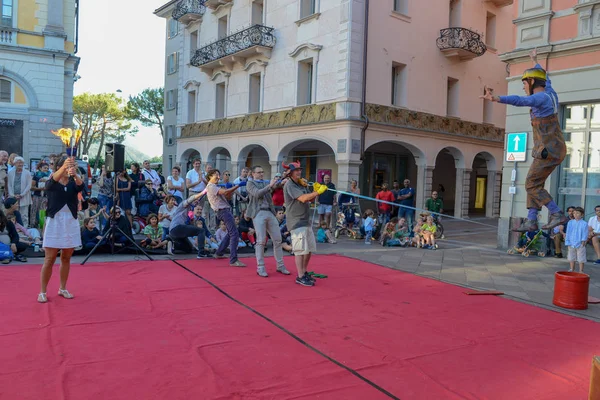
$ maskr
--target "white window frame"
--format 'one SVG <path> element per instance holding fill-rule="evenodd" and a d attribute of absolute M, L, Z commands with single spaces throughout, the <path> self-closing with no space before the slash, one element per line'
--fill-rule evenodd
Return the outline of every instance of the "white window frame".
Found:
<path fill-rule="evenodd" d="M 0 26 L 5 27 L 16 28 L 16 24 L 17 20 L 15 13 L 17 12 L 15 12 L 18 8 L 18 4 L 16 0 L 2 0 L 0 3 Z M 4 6 L 4 2 L 10 3 L 10 5 L 9 6 L 11 10 L 10 21 L 9 19 L 10 24 L 5 24 L 3 23 L 4 19 L 3 12 Z"/>
<path fill-rule="evenodd" d="M 265 4 L 266 0 L 251 0 L 249 10 L 249 18 L 250 24 L 251 26 L 256 25 L 264 25 L 266 16 L 265 13 Z M 253 15 L 254 17 L 253 8 L 255 3 L 261 3 L 262 9 L 261 21 L 257 23 L 253 21 Z"/>
<path fill-rule="evenodd" d="M 214 118 L 217 119 L 222 119 L 227 118 L 227 82 L 223 81 L 224 82 L 219 82 L 215 83 L 215 105 Z M 217 113 L 219 105 L 218 96 L 219 98 L 219 86 L 222 85 L 223 89 L 223 102 L 222 106 L 223 110 L 223 115 L 218 115 Z"/>
<path fill-rule="evenodd" d="M 393 3 L 392 8 L 394 12 L 405 15 L 409 14 L 408 6 L 409 8 L 408 0 L 392 0 Z"/>
<path fill-rule="evenodd" d="M 485 36 L 484 40 L 486 45 L 490 48 L 495 49 L 496 47 L 497 20 L 497 15 L 488 11 L 486 14 L 486 19 Z M 490 27 L 492 30 L 492 36 L 491 41 L 489 37 Z M 493 19 L 493 26 L 490 25 L 490 19 Z"/>
<path fill-rule="evenodd" d="M 397 107 L 406 107 L 407 105 L 408 93 L 407 95 L 408 83 L 408 76 L 407 78 L 408 71 L 407 66 L 404 64 L 394 62 L 392 65 L 392 76 L 391 89 L 392 93 L 391 104 Z"/>
<path fill-rule="evenodd" d="M 8 94 L 9 96 L 8 101 L 0 101 L 0 103 L 11 103 L 13 102 L 14 94 L 14 86 L 13 82 L 7 79 L 1 78 L 0 79 L 0 89 L 2 85 L 2 82 L 8 82 L 8 86 L 9 90 Z"/>
<path fill-rule="evenodd" d="M 179 52 L 175 52 L 170 54 L 167 56 L 167 74 L 170 75 L 178 72 Z"/>
<path fill-rule="evenodd" d="M 174 125 L 167 125 L 166 128 L 166 136 L 165 141 L 167 146 L 173 146 L 175 143 L 175 137 L 174 132 L 176 128 Z"/>
<path fill-rule="evenodd" d="M 312 71 L 311 102 L 307 104 L 313 104 L 317 102 L 318 98 L 318 94 L 317 91 L 318 87 L 319 67 L 318 69 L 320 51 L 324 47 L 321 45 L 307 42 L 299 45 L 288 55 L 295 60 L 296 69 L 295 74 L 296 79 L 295 86 L 295 91 L 296 105 L 300 105 L 298 101 L 299 93 L 298 94 L 300 70 L 300 63 L 312 59 L 313 68 Z"/>
<path fill-rule="evenodd" d="M 176 89 L 169 89 L 171 90 L 167 90 L 166 103 L 166 109 L 168 110 L 172 110 L 177 109 L 178 98 L 178 90 Z"/>
<path fill-rule="evenodd" d="M 304 22 L 314 19 L 318 19 L 320 15 L 320 0 L 300 0 L 296 3 L 298 3 L 298 21 L 296 21 L 296 24 L 299 25 Z M 307 2 L 309 2 L 312 9 L 312 13 L 305 14 L 303 11 Z"/>
<path fill-rule="evenodd" d="M 168 31 L 167 35 L 168 39 L 171 39 L 179 35 L 180 30 L 179 23 L 178 21 L 172 18 L 168 20 Z"/>
<path fill-rule="evenodd" d="M 257 72 L 255 73 L 248 74 L 248 113 L 258 113 L 262 112 L 263 94 L 263 86 L 264 76 L 262 72 Z M 252 95 L 254 94 L 252 90 L 252 77 L 258 75 L 259 79 L 259 86 L 257 90 L 258 98 L 258 105 L 257 103 L 258 109 L 256 110 L 251 110 L 252 100 Z"/>
<path fill-rule="evenodd" d="M 460 80 L 452 77 L 447 77 L 447 87 L 446 96 L 447 100 L 446 109 L 446 113 L 448 117 L 460 118 Z M 456 100 L 456 104 L 451 105 L 451 101 L 454 99 Z M 449 93 L 451 89 L 454 92 Z"/>
<path fill-rule="evenodd" d="M 296 93 L 296 102 L 297 106 L 300 106 L 314 104 L 316 99 L 315 92 L 315 71 L 316 73 L 315 58 L 308 58 L 297 62 L 297 70 Z M 304 88 L 307 89 L 309 93 L 306 99 L 300 99 L 300 89 L 301 81 L 300 76 L 302 64 L 310 64 L 310 82 L 303 83 L 308 87 Z M 303 101 L 307 99 L 307 103 Z"/>

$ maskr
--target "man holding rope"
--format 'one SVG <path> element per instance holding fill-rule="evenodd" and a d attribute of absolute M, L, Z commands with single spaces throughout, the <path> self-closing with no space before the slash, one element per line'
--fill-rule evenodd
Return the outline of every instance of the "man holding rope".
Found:
<path fill-rule="evenodd" d="M 546 72 L 537 61 L 537 49 L 530 52 L 531 59 L 535 64 L 534 68 L 526 70 L 522 76 L 523 88 L 527 96 L 495 96 L 492 89 L 485 87 L 485 95 L 479 97 L 487 100 L 515 106 L 524 106 L 531 107 L 531 121 L 533 129 L 534 143 L 532 154 L 533 160 L 526 178 L 528 216 L 516 231 L 521 232 L 526 232 L 536 226 L 538 214 L 542 206 L 546 206 L 550 213 L 550 218 L 547 224 L 542 226 L 543 230 L 551 229 L 558 225 L 563 224 L 568 220 L 567 216 L 563 213 L 544 187 L 547 178 L 564 159 L 566 155 L 566 147 L 557 114 L 559 105 L 558 97 L 552 86 Z"/>
<path fill-rule="evenodd" d="M 255 253 L 257 261 L 257 274 L 261 277 L 268 277 L 265 267 L 264 256 L 265 245 L 267 241 L 267 232 L 273 242 L 274 255 L 277 265 L 277 271 L 285 275 L 290 275 L 290 273 L 286 268 L 283 260 L 282 239 L 278 221 L 276 217 L 276 213 L 272 198 L 272 191 L 281 186 L 278 178 L 275 178 L 270 181 L 264 181 L 264 169 L 259 165 L 252 167 L 252 174 L 253 180 L 248 180 L 246 188 L 249 199 L 249 204 L 245 215 L 252 218 L 254 225 L 257 240 L 255 248 Z"/>
<path fill-rule="evenodd" d="M 314 286 L 314 279 L 308 275 L 307 268 L 312 252 L 316 251 L 316 240 L 309 219 L 309 203 L 314 200 L 317 196 L 328 190 L 327 186 L 314 183 L 312 193 L 308 193 L 308 184 L 301 176 L 302 172 L 302 168 L 299 162 L 293 162 L 288 164 L 283 163 L 283 167 L 290 172 L 290 179 L 284 184 L 284 195 L 286 211 L 287 227 L 291 234 L 292 242 L 292 247 L 295 257 L 295 261 L 298 275 L 295 282 L 303 286 Z"/>

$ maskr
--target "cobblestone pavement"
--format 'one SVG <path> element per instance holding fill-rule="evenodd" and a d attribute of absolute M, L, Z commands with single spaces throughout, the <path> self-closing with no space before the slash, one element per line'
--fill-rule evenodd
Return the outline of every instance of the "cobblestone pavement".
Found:
<path fill-rule="evenodd" d="M 508 255 L 505 250 L 496 249 L 497 221 L 493 219 L 473 219 L 473 221 L 489 226 L 478 225 L 470 222 L 452 220 L 444 221 L 446 239 L 439 241 L 439 250 L 427 250 L 412 248 L 394 248 L 382 247 L 375 242 L 370 246 L 365 245 L 363 241 L 341 238 L 336 245 L 318 244 L 318 254 L 338 254 L 421 276 L 471 288 L 499 290 L 504 292 L 506 297 L 572 315 L 600 321 L 600 305 L 590 304 L 588 310 L 574 311 L 559 308 L 552 304 L 554 277 L 554 272 L 568 269 L 568 262 L 564 259 L 532 256 L 528 258 L 517 255 Z M 592 262 L 595 258 L 593 250 L 588 249 L 588 261 L 585 271 L 590 277 L 590 295 L 600 298 L 600 266 L 595 266 Z M 133 255 L 113 255 L 100 254 L 92 256 L 89 262 L 136 260 L 146 261 L 144 257 Z M 41 264 L 43 258 L 30 258 L 30 263 Z M 73 264 L 80 263 L 84 257 L 74 257 Z M 195 255 L 177 255 L 177 258 L 193 258 Z M 253 257 L 253 254 L 240 254 L 240 257 Z M 155 256 L 156 259 L 168 259 L 168 256 Z M 266 256 L 271 256 L 273 251 L 269 250 Z M 16 267 L 21 263 L 10 263 Z"/>

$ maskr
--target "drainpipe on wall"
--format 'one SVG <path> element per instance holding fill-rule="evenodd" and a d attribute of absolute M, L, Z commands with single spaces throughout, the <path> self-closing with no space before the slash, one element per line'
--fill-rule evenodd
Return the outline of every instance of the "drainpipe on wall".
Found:
<path fill-rule="evenodd" d="M 364 126 L 361 130 L 361 143 L 360 160 L 363 161 L 364 159 L 366 135 L 366 131 L 369 125 L 369 120 L 366 114 L 366 100 L 367 78 L 367 67 L 368 63 L 367 59 L 368 51 L 368 43 L 369 21 L 369 0 L 365 0 L 365 9 L 364 32 L 363 55 L 363 67 L 362 88 L 361 111 L 361 115 L 365 122 Z"/>

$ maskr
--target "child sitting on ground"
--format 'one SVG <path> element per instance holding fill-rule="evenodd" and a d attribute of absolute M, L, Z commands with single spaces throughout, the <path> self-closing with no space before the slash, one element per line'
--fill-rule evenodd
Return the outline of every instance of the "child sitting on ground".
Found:
<path fill-rule="evenodd" d="M 321 222 L 320 228 L 317 233 L 317 242 L 321 243 L 325 243 L 336 244 L 337 242 L 334 236 L 331 232 L 325 221 Z"/>
<path fill-rule="evenodd" d="M 227 230 L 225 223 L 221 220 L 219 227 L 214 236 L 215 236 L 218 246 L 222 242 L 227 235 L 228 235 Z M 240 236 L 238 243 L 238 249 L 241 248 L 246 247 L 246 243 L 243 241 L 241 237 Z M 233 221 L 239 221 L 239 217 L 235 217 Z"/>
<path fill-rule="evenodd" d="M 35 244 L 41 244 L 41 234 L 37 229 L 33 228 L 28 229 L 18 223 L 15 215 L 11 213 L 9 219 L 14 225 L 19 235 L 19 241 L 28 245 Z"/>
<path fill-rule="evenodd" d="M 102 239 L 100 232 L 96 226 L 96 218 L 90 217 L 84 219 L 84 226 L 81 233 L 82 248 L 90 252 Z"/>
<path fill-rule="evenodd" d="M 243 241 L 252 247 L 256 245 L 255 231 L 252 219 L 246 216 L 245 211 L 243 211 L 241 217 L 239 220 L 238 226 L 238 230 Z"/>
<path fill-rule="evenodd" d="M 371 245 L 371 241 L 375 227 L 375 222 L 374 213 L 372 209 L 367 209 L 363 216 L 363 226 L 361 229 L 363 232 L 365 239 L 365 244 Z"/>
<path fill-rule="evenodd" d="M 423 236 L 422 228 L 424 224 L 422 218 L 418 218 L 415 226 L 413 229 L 414 236 L 413 237 L 413 243 L 415 247 L 419 248 L 423 246 L 425 242 Z"/>
<path fill-rule="evenodd" d="M 438 249 L 438 247 L 435 241 L 435 235 L 437 231 L 437 227 L 433 220 L 433 216 L 430 215 L 426 217 L 426 222 L 422 225 L 421 230 L 422 235 L 425 242 L 426 242 L 424 248 Z"/>
<path fill-rule="evenodd" d="M 394 238 L 396 231 L 398 222 L 398 218 L 394 217 L 385 225 L 380 238 L 380 243 L 382 246 L 386 246 L 388 241 L 389 240 Z"/>
<path fill-rule="evenodd" d="M 167 240 L 162 241 L 162 228 L 158 224 L 158 216 L 153 213 L 147 216 L 147 224 L 144 229 L 142 233 L 146 235 L 146 238 L 141 241 L 141 245 L 147 248 L 156 249 L 163 248 L 161 249 L 166 249 L 167 244 Z"/>
<path fill-rule="evenodd" d="M 570 263 L 570 272 L 574 272 L 575 262 L 578 262 L 579 266 L 579 272 L 583 274 L 584 265 L 587 260 L 586 253 L 586 245 L 588 240 L 589 230 L 588 223 L 582 219 L 585 213 L 583 207 L 576 207 L 573 212 L 574 219 L 570 220 L 567 225 L 565 243 L 568 247 L 568 259 Z"/>

